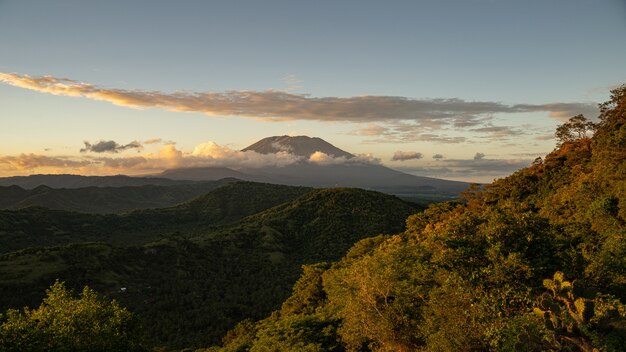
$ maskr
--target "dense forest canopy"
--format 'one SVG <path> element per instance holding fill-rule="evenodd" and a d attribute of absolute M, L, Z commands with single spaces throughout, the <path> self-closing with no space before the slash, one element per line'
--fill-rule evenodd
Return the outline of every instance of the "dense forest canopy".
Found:
<path fill-rule="evenodd" d="M 189 202 L 168 208 L 140 210 L 124 214 L 85 214 L 47 209 L 42 207 L 0 211 L 0 310 L 39 305 L 45 289 L 58 278 L 77 291 L 85 285 L 119 302 L 140 318 L 144 335 L 153 345 L 171 348 L 200 347 L 218 343 L 223 335 L 239 321 L 246 318 L 261 319 L 280 306 L 300 274 L 302 264 L 339 260 L 353 244 L 364 237 L 402 230 L 405 218 L 421 208 L 394 197 L 376 192 L 354 189 L 321 189 L 243 182 L 227 184 Z"/>

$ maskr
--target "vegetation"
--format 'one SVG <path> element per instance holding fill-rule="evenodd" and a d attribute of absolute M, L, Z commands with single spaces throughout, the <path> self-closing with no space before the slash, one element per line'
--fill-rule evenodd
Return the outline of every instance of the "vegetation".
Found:
<path fill-rule="evenodd" d="M 159 208 L 173 206 L 190 200 L 228 183 L 235 182 L 235 179 L 225 179 L 219 181 L 183 184 L 161 185 L 149 185 L 118 187 L 108 187 L 60 188 L 56 189 L 45 186 L 39 186 L 30 190 L 24 189 L 18 186 L 0 187 L 0 209 L 18 209 L 33 206 L 39 206 L 54 209 L 80 212 L 85 213 L 120 213 L 138 209 Z"/>
<path fill-rule="evenodd" d="M 167 208 L 138 210 L 122 214 L 94 215 L 56 210 L 40 207 L 32 207 L 16 210 L 0 210 L 0 253 L 33 247 L 54 246 L 72 243 L 101 241 L 121 245 L 144 243 L 169 236 L 173 233 L 205 232 L 235 221 L 296 198 L 310 192 L 311 188 L 240 182 L 227 184 L 188 202 Z"/>
<path fill-rule="evenodd" d="M 139 327 L 136 318 L 124 308 L 120 307 L 116 301 L 109 301 L 99 297 L 94 291 L 85 286 L 79 298 L 74 298 L 72 292 L 66 289 L 63 283 L 57 281 L 46 291 L 47 295 L 38 309 L 25 308 L 21 311 L 11 309 L 7 311 L 6 317 L 0 316 L 0 350 L 5 351 L 136 351 L 143 350 L 140 343 Z"/>
<path fill-rule="evenodd" d="M 35 208 L 0 212 L 0 222 L 6 231 L 0 238 L 5 248 L 13 248 L 0 256 L 0 309 L 37 304 L 42 299 L 41 292 L 58 277 L 74 289 L 87 285 L 118 301 L 142 319 L 146 339 L 157 346 L 180 347 L 206 346 L 218 342 L 227 330 L 244 318 L 260 319 L 279 307 L 281 302 L 289 296 L 290 289 L 300 274 L 301 266 L 323 260 L 333 261 L 339 259 L 359 239 L 388 231 L 401 231 L 406 217 L 419 209 L 394 197 L 374 192 L 352 189 L 313 190 L 308 188 L 241 182 L 226 185 L 192 201 L 170 208 L 138 211 L 120 215 L 90 215 Z"/>
<path fill-rule="evenodd" d="M 214 351 L 495 351 L 626 351 L 626 129 L 626 85 L 614 91 L 610 101 L 602 105 L 598 123 L 591 123 L 579 115 L 559 127 L 560 146 L 543 160 L 538 160 L 531 166 L 480 190 L 469 189 L 462 202 L 450 202 L 431 205 L 426 211 L 408 217 L 405 231 L 395 235 L 362 239 L 338 262 L 307 267 L 280 309 L 259 322 L 244 321 L 224 336 L 222 347 L 212 347 Z"/>

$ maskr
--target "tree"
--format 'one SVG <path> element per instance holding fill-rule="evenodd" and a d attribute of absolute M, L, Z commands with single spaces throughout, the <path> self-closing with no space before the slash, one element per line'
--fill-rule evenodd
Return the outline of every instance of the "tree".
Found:
<path fill-rule="evenodd" d="M 575 140 L 588 137 L 588 133 L 595 131 L 596 126 L 593 122 L 589 121 L 581 114 L 575 116 L 570 118 L 567 122 L 558 126 L 556 130 L 555 135 L 559 142 L 561 144 Z"/>
<path fill-rule="evenodd" d="M 85 286 L 79 298 L 74 298 L 72 291 L 66 289 L 63 282 L 57 281 L 46 291 L 47 295 L 38 309 L 24 308 L 22 311 L 11 309 L 6 312 L 6 316 L 0 316 L 0 350 L 5 351 L 127 351 L 135 351 L 142 350 L 138 336 L 138 325 L 136 320 L 128 310 L 119 306 L 115 300 L 109 301 L 98 296 L 96 292 Z"/>

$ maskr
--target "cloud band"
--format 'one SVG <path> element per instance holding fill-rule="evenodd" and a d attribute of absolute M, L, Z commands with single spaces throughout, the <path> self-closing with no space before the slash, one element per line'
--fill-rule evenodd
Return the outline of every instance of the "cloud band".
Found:
<path fill-rule="evenodd" d="M 33 77 L 14 73 L 0 73 L 0 81 L 10 85 L 49 94 L 74 97 L 81 97 L 133 108 L 160 108 L 172 111 L 197 112 L 209 115 L 250 117 L 269 121 L 302 120 L 354 122 L 358 123 L 377 122 L 411 121 L 429 128 L 443 127 L 447 125 L 462 127 L 481 125 L 491 114 L 506 113 L 545 112 L 554 118 L 561 119 L 581 113 L 593 116 L 598 112 L 595 104 L 583 103 L 518 104 L 510 105 L 497 102 L 481 101 L 466 101 L 458 98 L 446 99 L 416 99 L 394 96 L 316 97 L 273 90 L 261 91 L 191 92 L 166 93 L 157 91 L 114 89 L 102 88 L 95 85 L 64 78 L 48 76 Z"/>

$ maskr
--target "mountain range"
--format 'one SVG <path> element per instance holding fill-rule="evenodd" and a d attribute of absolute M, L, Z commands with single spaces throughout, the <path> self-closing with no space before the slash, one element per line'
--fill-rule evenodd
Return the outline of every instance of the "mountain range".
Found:
<path fill-rule="evenodd" d="M 148 184 L 139 186 L 107 187 L 53 188 L 43 185 L 30 189 L 25 189 L 16 185 L 4 187 L 0 186 L 0 209 L 17 209 L 32 206 L 39 206 L 53 209 L 73 211 L 87 213 L 111 213 L 124 212 L 138 209 L 157 208 L 169 207 L 195 198 L 223 185 L 237 180 L 225 178 L 218 181 L 211 181 L 188 183 L 176 183 L 168 185 L 154 185 Z"/>
<path fill-rule="evenodd" d="M 16 185 L 28 189 L 43 185 L 54 188 L 113 187 L 150 185 L 167 186 L 203 181 L 214 181 L 226 178 L 232 178 L 248 181 L 320 188 L 327 187 L 355 187 L 374 190 L 413 200 L 443 200 L 455 198 L 468 187 L 469 183 L 412 175 L 388 168 L 378 163 L 360 159 L 355 155 L 338 148 L 320 138 L 303 136 L 276 136 L 263 139 L 243 149 L 244 152 L 249 151 L 261 154 L 270 154 L 283 152 L 292 154 L 300 160 L 283 166 L 244 167 L 236 170 L 225 167 L 202 167 L 169 169 L 150 177 L 108 176 L 52 175 L 37 175 L 0 178 L 0 186 Z M 329 158 L 329 162 L 319 163 L 309 160 L 316 153 L 322 153 Z"/>
<path fill-rule="evenodd" d="M 167 170 L 156 177 L 180 180 L 213 180 L 223 177 L 231 177 L 252 181 L 276 183 L 290 185 L 316 187 L 355 187 L 375 190 L 390 194 L 414 197 L 445 199 L 455 198 L 468 187 L 468 183 L 413 175 L 394 170 L 377 163 L 360 160 L 354 155 L 338 148 L 320 138 L 304 136 L 275 136 L 263 139 L 243 149 L 242 151 L 252 151 L 262 154 L 288 152 L 300 158 L 299 162 L 281 166 L 268 166 L 253 168 L 243 168 L 237 171 L 225 168 L 195 168 Z M 332 158 L 332 162 L 324 163 L 310 162 L 311 156 L 318 151 Z"/>

